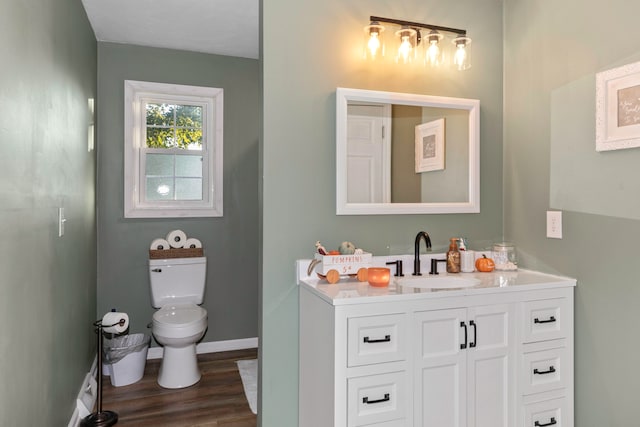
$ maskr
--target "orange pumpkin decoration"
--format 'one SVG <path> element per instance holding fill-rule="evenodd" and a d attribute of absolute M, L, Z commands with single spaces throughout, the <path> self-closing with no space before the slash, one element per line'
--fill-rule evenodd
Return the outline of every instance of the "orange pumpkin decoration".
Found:
<path fill-rule="evenodd" d="M 488 258 L 484 255 L 483 254 L 482 258 L 478 258 L 475 263 L 475 266 L 478 271 L 483 272 L 490 272 L 494 270 L 495 266 L 493 259 L 489 258 Z"/>

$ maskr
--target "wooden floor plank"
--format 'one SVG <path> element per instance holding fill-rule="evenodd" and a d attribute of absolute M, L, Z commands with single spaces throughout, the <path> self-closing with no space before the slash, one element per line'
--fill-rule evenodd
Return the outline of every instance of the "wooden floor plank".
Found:
<path fill-rule="evenodd" d="M 236 364 L 236 360 L 248 360 L 257 358 L 257 349 L 250 349 L 197 355 L 202 378 L 196 385 L 182 389 L 164 389 L 157 384 L 157 376 L 160 364 L 160 359 L 147 360 L 144 376 L 139 382 L 126 386 L 116 387 L 112 386 L 108 377 L 103 377 L 103 410 L 115 411 L 119 417 L 117 426 L 198 427 L 256 427 L 256 417 L 249 408 Z"/>

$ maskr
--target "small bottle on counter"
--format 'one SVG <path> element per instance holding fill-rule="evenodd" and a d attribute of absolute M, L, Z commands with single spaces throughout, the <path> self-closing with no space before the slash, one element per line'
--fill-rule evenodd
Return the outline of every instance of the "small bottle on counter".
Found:
<path fill-rule="evenodd" d="M 457 243 L 458 238 L 450 238 L 450 244 L 449 249 L 447 253 L 446 260 L 446 271 L 449 273 L 460 273 L 460 254 Z"/>

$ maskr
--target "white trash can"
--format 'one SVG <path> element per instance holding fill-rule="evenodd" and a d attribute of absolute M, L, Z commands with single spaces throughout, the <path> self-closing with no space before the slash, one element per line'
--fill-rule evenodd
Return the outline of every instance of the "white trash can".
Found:
<path fill-rule="evenodd" d="M 104 367 L 103 372 L 110 377 L 112 386 L 123 386 L 135 383 L 143 377 L 151 337 L 144 334 L 132 334 L 113 338 L 104 342 Z"/>

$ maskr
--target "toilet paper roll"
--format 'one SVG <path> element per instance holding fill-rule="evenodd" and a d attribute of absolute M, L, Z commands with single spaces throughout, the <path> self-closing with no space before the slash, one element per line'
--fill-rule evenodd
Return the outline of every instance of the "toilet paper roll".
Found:
<path fill-rule="evenodd" d="M 154 239 L 151 244 L 150 247 L 151 250 L 166 250 L 170 249 L 170 247 L 169 243 L 166 239 L 158 238 L 159 239 Z"/>
<path fill-rule="evenodd" d="M 202 244 L 200 240 L 195 238 L 188 238 L 185 242 L 184 247 L 187 248 L 202 248 Z"/>
<path fill-rule="evenodd" d="M 167 240 L 172 248 L 183 248 L 187 237 L 185 233 L 181 230 L 173 230 L 167 234 L 166 240 Z"/>
<path fill-rule="evenodd" d="M 127 330 L 129 323 L 129 318 L 126 313 L 118 312 L 109 312 L 104 315 L 102 319 L 102 323 L 103 331 L 107 333 L 117 333 L 117 334 L 125 332 Z"/>

